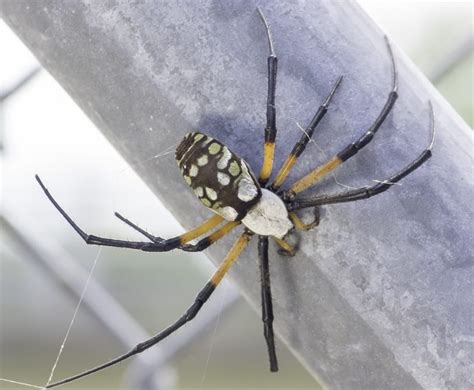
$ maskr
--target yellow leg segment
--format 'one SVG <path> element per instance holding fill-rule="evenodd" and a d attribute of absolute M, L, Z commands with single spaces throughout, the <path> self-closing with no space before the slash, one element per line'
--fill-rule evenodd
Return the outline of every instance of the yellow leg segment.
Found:
<path fill-rule="evenodd" d="M 282 239 L 279 239 L 274 237 L 275 240 L 278 245 L 283 251 L 287 252 L 290 256 L 294 256 L 296 252 L 295 248 L 291 245 Z"/>
<path fill-rule="evenodd" d="M 290 211 L 289 216 L 294 225 L 297 230 L 302 231 L 306 231 L 310 230 L 319 224 L 319 218 L 315 219 L 315 221 L 311 223 L 307 224 L 306 224 L 297 216 L 295 212 L 291 212 Z"/>
<path fill-rule="evenodd" d="M 293 184 L 288 191 L 288 193 L 294 195 L 303 191 L 313 185 L 330 172 L 340 165 L 343 162 L 337 155 L 330 160 L 324 164 L 318 167 L 308 174 Z"/>
<path fill-rule="evenodd" d="M 208 237 L 209 245 L 215 242 L 226 235 L 239 225 L 240 225 L 240 222 L 236 221 L 232 221 L 234 222 L 229 222 L 227 223 L 219 229 L 217 230 Z"/>
<path fill-rule="evenodd" d="M 264 158 L 262 168 L 259 177 L 259 182 L 262 184 L 266 184 L 268 181 L 272 171 L 274 158 L 275 143 L 273 142 L 265 142 L 264 147 Z"/>
<path fill-rule="evenodd" d="M 204 234 L 222 222 L 224 218 L 218 215 L 215 215 L 197 227 L 179 236 L 179 240 L 182 245 Z"/>
<path fill-rule="evenodd" d="M 281 186 L 287 177 L 290 171 L 296 162 L 297 158 L 294 154 L 290 154 L 280 169 L 276 177 L 274 182 L 272 183 L 271 188 L 274 190 L 276 190 L 281 187 Z"/>
<path fill-rule="evenodd" d="M 239 238 L 234 244 L 230 250 L 222 263 L 216 271 L 210 280 L 210 282 L 213 286 L 217 286 L 241 253 L 245 248 L 248 244 L 253 234 L 246 231 Z"/>

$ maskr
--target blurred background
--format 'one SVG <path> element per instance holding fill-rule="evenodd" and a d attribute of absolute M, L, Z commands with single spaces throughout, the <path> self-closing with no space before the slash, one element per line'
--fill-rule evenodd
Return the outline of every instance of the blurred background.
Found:
<path fill-rule="evenodd" d="M 123 313 L 111 303 L 100 307 L 98 317 L 83 305 L 79 311 L 55 375 L 57 379 L 74 373 L 126 350 L 124 344 L 146 333 L 151 334 L 167 325 L 180 315 L 212 272 L 212 266 L 199 254 L 167 253 L 152 255 L 108 248 L 87 247 L 66 224 L 45 198 L 34 180 L 34 173 L 39 173 L 56 198 L 87 232 L 126 239 L 141 238 L 114 217 L 113 212 L 118 211 L 157 235 L 169 238 L 184 231 L 50 75 L 40 68 L 35 59 L 4 23 L 0 20 L 0 45 L 3 54 L 0 69 L 0 216 L 0 377 L 36 384 L 46 382 L 79 299 L 68 292 L 64 281 L 59 281 L 39 261 L 43 257 L 54 263 L 50 267 L 59 271 L 64 266 L 66 276 L 82 283 L 80 268 L 86 275 L 97 257 L 98 261 L 93 276 L 110 294 L 110 298 L 123 307 Z M 226 285 L 213 298 L 203 324 L 196 324 L 196 330 L 202 327 L 203 331 L 169 360 L 166 368 L 151 370 L 157 374 L 157 386 L 168 389 L 208 388 L 243 389 L 318 389 L 314 380 L 281 342 L 277 345 L 282 370 L 277 376 L 269 373 L 260 317 L 236 293 L 232 286 Z M 398 46 L 407 53 L 472 128 L 473 122 L 473 2 L 393 1 L 358 1 Z M 150 371 L 136 363 L 130 371 L 125 364 L 68 387 L 93 389 L 138 388 L 141 379 L 145 388 Z M 153 159 L 174 159 L 172 148 L 157 151 Z M 21 386 L 0 382 L 0 389 L 21 389 Z M 157 352 L 149 352 L 148 360 L 161 360 Z M 116 335 L 102 323 L 110 318 Z M 71 261 L 78 264 L 79 270 L 74 269 Z M 169 352 L 178 347 L 170 344 Z"/>

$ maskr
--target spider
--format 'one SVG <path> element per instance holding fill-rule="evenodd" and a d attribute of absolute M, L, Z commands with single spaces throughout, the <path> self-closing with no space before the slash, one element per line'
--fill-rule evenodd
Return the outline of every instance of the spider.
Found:
<path fill-rule="evenodd" d="M 258 178 L 254 174 L 249 164 L 219 141 L 200 132 L 188 133 L 177 147 L 175 157 L 184 179 L 202 203 L 216 214 L 197 227 L 177 237 L 165 239 L 152 235 L 116 212 L 118 218 L 147 237 L 149 241 L 127 241 L 86 234 L 62 208 L 53 197 L 37 175 L 36 178 L 46 196 L 72 227 L 87 244 L 135 249 L 150 252 L 162 252 L 178 249 L 191 252 L 202 251 L 240 225 L 245 228 L 209 281 L 197 295 L 193 303 L 179 319 L 151 338 L 138 344 L 128 352 L 96 367 L 46 386 L 50 388 L 70 382 L 112 366 L 155 345 L 194 318 L 211 295 L 224 276 L 254 236 L 258 236 L 258 254 L 261 279 L 262 317 L 271 372 L 278 371 L 273 328 L 273 315 L 268 252 L 269 236 L 280 246 L 280 253 L 294 255 L 296 248 L 285 239 L 292 230 L 307 231 L 319 225 L 319 206 L 365 199 L 383 192 L 418 168 L 430 158 L 434 139 L 434 116 L 432 106 L 429 102 L 432 137 L 430 145 L 412 162 L 389 178 L 374 185 L 330 195 L 298 197 L 300 193 L 316 184 L 319 180 L 356 154 L 370 142 L 392 109 L 398 96 L 398 73 L 389 40 L 385 37 L 386 45 L 392 68 L 392 86 L 385 103 L 372 125 L 359 137 L 326 162 L 295 182 L 287 190 L 282 190 L 282 186 L 291 170 L 304 151 L 318 125 L 328 110 L 329 105 L 342 81 L 340 76 L 277 173 L 274 180 L 270 182 L 273 167 L 275 143 L 277 133 L 275 99 L 277 71 L 277 60 L 269 26 L 261 10 L 256 8 L 265 28 L 269 51 L 267 59 L 268 73 L 268 90 L 266 108 L 266 124 L 264 132 L 263 162 Z M 314 220 L 305 224 L 295 212 L 307 208 L 314 208 Z M 193 245 L 189 242 L 207 234 Z"/>

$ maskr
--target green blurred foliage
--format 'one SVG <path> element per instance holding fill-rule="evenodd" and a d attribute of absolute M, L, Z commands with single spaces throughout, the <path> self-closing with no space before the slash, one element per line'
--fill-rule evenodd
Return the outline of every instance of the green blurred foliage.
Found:
<path fill-rule="evenodd" d="M 454 108 L 467 123 L 472 127 L 474 127 L 474 99 L 473 94 L 474 78 L 473 74 L 474 64 L 474 54 L 471 53 L 471 55 L 455 67 L 451 72 L 441 79 L 436 86 L 444 97 L 452 104 Z"/>

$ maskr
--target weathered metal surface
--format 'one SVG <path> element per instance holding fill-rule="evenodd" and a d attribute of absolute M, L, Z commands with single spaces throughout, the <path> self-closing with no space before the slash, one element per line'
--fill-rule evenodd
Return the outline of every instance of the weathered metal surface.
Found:
<path fill-rule="evenodd" d="M 388 176 L 416 157 L 429 141 L 428 98 L 435 106 L 437 135 L 433 159 L 389 191 L 370 200 L 324 207 L 320 227 L 303 236 L 300 254 L 290 260 L 272 253 L 271 268 L 277 332 L 315 377 L 332 389 L 468 388 L 474 386 L 473 349 L 474 331 L 473 276 L 472 133 L 402 52 L 394 48 L 400 75 L 399 101 L 371 144 L 336 171 L 338 182 L 357 187 Z M 259 171 L 261 162 L 266 91 L 267 41 L 253 1 L 205 2 L 58 0 L 29 1 L 1 0 L 1 15 L 129 162 L 185 227 L 194 226 L 208 214 L 185 184 L 174 162 L 149 158 L 179 142 L 185 133 L 197 129 L 221 140 Z M 270 23 L 280 62 L 277 92 L 278 124 L 277 168 L 301 134 L 296 123 L 306 124 L 339 75 L 344 74 L 344 81 L 304 157 L 290 177 L 294 180 L 359 136 L 375 119 L 390 89 L 390 66 L 382 33 L 354 2 L 313 1 L 258 2 Z M 258 307 L 260 293 L 254 243 L 230 273 L 252 305 Z M 230 239 L 207 251 L 210 259 L 217 264 L 229 248 Z M 313 191 L 318 193 L 343 190 L 330 176 Z"/>

